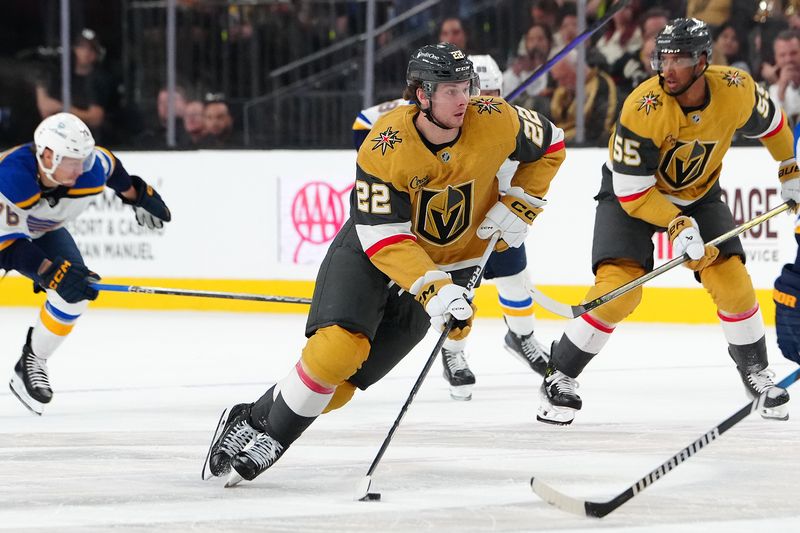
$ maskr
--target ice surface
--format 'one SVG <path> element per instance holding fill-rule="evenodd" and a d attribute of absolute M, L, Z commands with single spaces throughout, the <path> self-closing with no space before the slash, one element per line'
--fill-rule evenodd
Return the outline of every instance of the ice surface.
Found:
<path fill-rule="evenodd" d="M 222 480 L 201 481 L 199 470 L 221 409 L 234 403 L 254 400 L 295 363 L 303 345 L 304 317 L 250 314 L 137 312 L 90 310 L 49 365 L 56 397 L 41 418 L 29 414 L 6 389 L 0 396 L 0 529 L 79 531 L 489 531 L 710 531 L 800 531 L 800 411 L 787 422 L 765 421 L 753 415 L 615 512 L 600 521 L 566 514 L 540 501 L 529 488 L 531 474 L 570 495 L 606 501 L 747 403 L 744 390 L 727 354 L 720 327 L 623 324 L 580 380 L 584 407 L 571 427 L 551 427 L 535 421 L 539 379 L 501 348 L 505 327 L 499 319 L 478 319 L 469 345 L 470 364 L 478 379 L 470 403 L 450 400 L 438 360 L 374 475 L 373 490 L 382 492 L 382 502 L 354 502 L 352 497 L 356 482 L 364 475 L 436 341 L 431 334 L 389 376 L 341 410 L 320 418 L 271 470 L 253 482 L 223 490 Z M 9 375 L 36 309 L 0 309 L 1 362 Z M 566 322 L 541 321 L 536 336 L 547 342 L 559 336 Z M 772 330 L 767 336 L 778 379 L 793 369 L 778 354 Z"/>

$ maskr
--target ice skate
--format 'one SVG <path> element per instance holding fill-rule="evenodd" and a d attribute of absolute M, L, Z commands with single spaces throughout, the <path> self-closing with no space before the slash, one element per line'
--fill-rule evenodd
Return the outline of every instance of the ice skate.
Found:
<path fill-rule="evenodd" d="M 248 419 L 250 411 L 250 404 L 237 404 L 231 408 L 224 410 L 220 418 L 208 451 L 201 475 L 203 480 L 226 475 L 230 470 L 232 457 L 243 450 L 259 433 L 249 424 Z"/>
<path fill-rule="evenodd" d="M 518 335 L 509 330 L 505 336 L 504 343 L 505 349 L 528 365 L 531 369 L 543 377 L 550 358 L 544 347 L 539 343 L 532 333 L 525 335 Z"/>
<path fill-rule="evenodd" d="M 232 469 L 225 487 L 230 487 L 234 486 L 244 479 L 250 481 L 254 479 L 275 463 L 285 452 L 286 448 L 268 434 L 263 432 L 258 433 L 251 446 L 235 455 L 230 462 Z"/>
<path fill-rule="evenodd" d="M 31 348 L 32 327 L 28 331 L 26 342 L 22 349 L 22 355 L 15 365 L 9 385 L 11 391 L 24 406 L 32 412 L 38 415 L 43 414 L 44 406 L 52 400 L 53 393 L 50 386 L 46 360 L 36 357 Z"/>
<path fill-rule="evenodd" d="M 776 386 L 773 380 L 775 374 L 771 370 L 765 369 L 760 371 L 747 373 L 741 370 L 737 367 L 749 398 L 754 399 L 763 395 L 763 399 L 758 406 L 759 414 L 764 418 L 784 421 L 789 419 L 788 409 L 789 395 L 786 389 Z"/>
<path fill-rule="evenodd" d="M 582 401 L 575 391 L 578 387 L 577 381 L 556 369 L 552 365 L 548 365 L 543 383 L 540 390 L 541 403 L 537 415 L 537 420 L 542 422 L 559 425 L 568 425 L 573 421 L 576 411 L 581 409 Z"/>
<path fill-rule="evenodd" d="M 442 348 L 443 375 L 450 385 L 450 394 L 452 399 L 462 401 L 470 401 L 472 396 L 471 391 L 476 381 L 475 376 L 467 365 L 464 352 L 460 350 L 456 351 L 452 351 Z"/>

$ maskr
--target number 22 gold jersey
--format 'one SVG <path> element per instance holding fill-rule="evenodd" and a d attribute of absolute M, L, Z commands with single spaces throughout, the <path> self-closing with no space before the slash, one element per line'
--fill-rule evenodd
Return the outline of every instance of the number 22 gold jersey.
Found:
<path fill-rule="evenodd" d="M 406 290 L 427 271 L 438 269 L 452 271 L 476 265 L 487 243 L 477 237 L 476 230 L 488 211 L 498 200 L 497 171 L 507 158 L 521 162 L 510 184 L 522 188 L 526 194 L 542 198 L 565 156 L 562 131 L 536 112 L 510 105 L 501 98 L 476 96 L 468 103 L 462 128 L 456 140 L 434 152 L 424 143 L 414 123 L 419 111 L 415 105 L 401 106 L 380 117 L 358 151 L 356 184 L 351 197 L 351 213 L 362 248 L 376 267 Z"/>

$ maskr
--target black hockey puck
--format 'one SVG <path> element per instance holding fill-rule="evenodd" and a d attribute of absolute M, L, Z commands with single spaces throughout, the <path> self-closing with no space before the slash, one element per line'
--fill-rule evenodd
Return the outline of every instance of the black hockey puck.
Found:
<path fill-rule="evenodd" d="M 360 500 L 363 501 L 380 501 L 381 499 L 381 493 L 369 492 Z"/>

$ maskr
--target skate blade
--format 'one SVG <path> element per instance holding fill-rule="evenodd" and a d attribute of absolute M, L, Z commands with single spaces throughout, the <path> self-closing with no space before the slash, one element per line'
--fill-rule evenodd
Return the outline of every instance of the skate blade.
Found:
<path fill-rule="evenodd" d="M 224 486 L 226 488 L 230 488 L 235 486 L 239 484 L 243 479 L 236 471 L 232 469 L 226 482 Z"/>
<path fill-rule="evenodd" d="M 471 391 L 474 385 L 465 385 L 461 386 L 450 386 L 450 395 L 453 400 L 462 401 L 469 401 L 472 399 L 472 395 Z"/>
<path fill-rule="evenodd" d="M 227 422 L 228 416 L 230 409 L 226 407 L 223 411 L 219 419 L 217 428 L 212 438 L 201 473 L 201 480 L 207 480 L 216 477 L 211 473 L 210 466 L 210 457 L 215 443 L 221 434 Z"/>
<path fill-rule="evenodd" d="M 759 413 L 762 418 L 769 420 L 786 421 L 789 419 L 788 407 L 787 403 L 782 405 L 770 408 L 766 407 L 762 407 Z"/>
<path fill-rule="evenodd" d="M 543 405 L 540 406 L 537 413 L 537 421 L 555 425 L 569 425 L 574 420 L 576 409 L 552 405 L 549 401 L 543 399 Z"/>
<path fill-rule="evenodd" d="M 31 397 L 28 394 L 23 383 L 19 379 L 15 379 L 16 376 L 9 381 L 9 387 L 14 396 L 31 412 L 39 416 L 43 415 L 44 405 L 45 405 Z"/>

